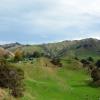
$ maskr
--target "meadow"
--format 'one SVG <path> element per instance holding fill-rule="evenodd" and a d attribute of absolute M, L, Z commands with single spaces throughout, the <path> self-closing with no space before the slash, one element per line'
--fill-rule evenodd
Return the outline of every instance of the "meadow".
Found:
<path fill-rule="evenodd" d="M 18 100 L 99 100 L 100 98 L 100 88 L 91 87 L 89 84 L 90 83 L 92 79 L 91 80 L 90 74 L 86 69 L 82 68 L 82 64 L 79 62 L 73 59 L 65 58 L 67 59 L 62 59 L 63 67 L 60 68 L 50 63 L 49 59 L 45 58 L 41 57 L 43 58 L 39 58 L 32 60 L 34 61 L 26 62 L 22 62 L 15 64 L 18 66 L 23 69 L 24 69 L 25 75 L 25 90 L 24 97 L 17 99 Z"/>

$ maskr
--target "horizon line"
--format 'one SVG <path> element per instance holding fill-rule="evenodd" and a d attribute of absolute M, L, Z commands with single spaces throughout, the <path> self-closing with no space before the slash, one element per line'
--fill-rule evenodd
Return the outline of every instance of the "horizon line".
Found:
<path fill-rule="evenodd" d="M 90 37 L 86 38 L 82 38 L 72 39 L 66 39 L 62 40 L 54 41 L 42 42 L 44 43 L 38 42 L 39 43 L 30 41 L 29 42 L 25 42 L 11 41 L 0 41 L 0 45 L 5 45 L 14 43 L 18 43 L 24 45 L 39 45 L 43 44 L 56 43 L 67 41 L 75 41 L 87 39 L 93 39 L 100 40 L 100 38 Z"/>

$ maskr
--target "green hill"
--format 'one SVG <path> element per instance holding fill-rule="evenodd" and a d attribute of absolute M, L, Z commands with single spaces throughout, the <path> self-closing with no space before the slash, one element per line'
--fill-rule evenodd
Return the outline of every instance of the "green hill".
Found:
<path fill-rule="evenodd" d="M 87 57 L 89 56 L 93 56 L 94 60 L 98 58 L 99 60 L 100 58 L 100 40 L 94 39 L 82 39 L 84 40 L 66 41 L 61 42 L 57 43 L 53 43 L 40 45 L 29 45 L 13 44 L 7 45 L 8 47 L 5 46 L 5 49 L 11 52 L 13 52 L 17 49 L 19 49 L 25 52 L 33 53 L 35 51 L 48 54 L 51 52 L 52 52 L 54 56 L 57 55 L 61 54 L 60 58 L 61 56 L 62 67 L 57 67 L 59 66 L 53 65 L 50 61 L 50 59 L 45 57 L 35 58 L 32 60 L 25 61 L 21 61 L 16 63 L 13 63 L 14 65 L 19 67 L 23 69 L 25 74 L 25 78 L 24 82 L 25 84 L 25 88 L 24 97 L 15 99 L 16 98 L 11 97 L 12 99 L 13 100 L 99 100 L 100 96 L 100 88 L 95 88 L 90 86 L 89 83 L 92 79 L 91 80 L 90 74 L 87 70 L 83 68 L 81 63 L 80 62 L 80 61 L 74 59 L 75 55 L 76 56 L 79 58 Z M 5 100 L 10 100 L 7 90 L 3 91 L 6 92 L 7 96 Z M 4 49 L 0 50 L 3 51 Z"/>
<path fill-rule="evenodd" d="M 18 63 L 14 65 L 16 65 L 23 69 L 24 69 L 25 75 L 25 94 L 23 98 L 16 99 L 19 100 L 98 100 L 98 99 L 100 96 L 100 88 L 94 88 L 88 85 L 91 80 L 89 73 L 84 69 L 82 68 L 82 64 L 79 62 L 73 59 L 65 58 L 62 59 L 63 67 L 64 68 L 58 68 L 58 67 L 51 64 L 49 59 L 45 58 L 40 58 L 36 59 L 33 59 L 35 60 L 26 63 L 24 62 Z"/>
<path fill-rule="evenodd" d="M 15 43 L 3 45 L 0 47 L 2 47 L 9 50 L 9 51 L 13 51 L 12 52 L 16 50 L 16 49 L 20 49 L 24 51 L 24 52 L 33 53 L 35 51 L 41 52 L 43 53 L 47 53 L 46 50 L 47 49 L 53 52 L 54 53 L 58 53 L 56 52 L 62 51 L 63 55 L 71 56 L 84 57 L 91 56 L 96 57 L 100 56 L 100 40 L 95 39 L 91 38 L 87 38 L 87 39 L 80 40 L 66 41 L 56 43 L 52 43 L 37 45 L 23 45 L 19 43 Z"/>

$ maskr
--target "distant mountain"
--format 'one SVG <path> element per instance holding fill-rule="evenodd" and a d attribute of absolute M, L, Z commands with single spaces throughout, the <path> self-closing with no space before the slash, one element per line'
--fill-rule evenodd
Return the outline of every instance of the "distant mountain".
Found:
<path fill-rule="evenodd" d="M 33 51 L 35 51 L 47 53 L 49 51 L 53 52 L 54 54 L 58 52 L 62 53 L 63 56 L 69 56 L 67 55 L 74 56 L 80 56 L 78 57 L 83 56 L 81 57 L 90 56 L 100 56 L 100 40 L 92 38 L 88 38 L 86 39 L 78 40 L 68 41 L 64 41 L 56 43 L 52 43 L 37 45 L 23 45 L 19 43 L 14 43 L 2 45 L 1 47 L 5 49 L 10 51 L 14 51 L 18 48 L 24 51 L 25 52 L 33 53 Z"/>
<path fill-rule="evenodd" d="M 80 56 L 78 57 L 82 56 L 80 57 L 93 56 L 100 56 L 100 40 L 91 38 L 86 38 L 88 39 L 76 40 L 70 41 L 66 41 L 55 43 L 51 43 L 43 45 L 40 46 L 43 48 L 44 48 L 44 45 L 47 49 L 51 50 L 56 53 L 57 52 L 62 51 L 63 55 L 65 56 L 69 55 L 67 56 L 71 55 L 69 56 Z"/>
<path fill-rule="evenodd" d="M 20 43 L 16 42 L 17 43 L 13 43 L 1 45 L 0 46 L 1 47 L 5 49 L 9 49 L 9 48 L 22 46 Z"/>

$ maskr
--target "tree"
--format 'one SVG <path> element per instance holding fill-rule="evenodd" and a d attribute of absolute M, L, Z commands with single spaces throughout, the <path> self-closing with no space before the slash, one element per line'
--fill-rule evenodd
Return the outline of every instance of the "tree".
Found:
<path fill-rule="evenodd" d="M 66 54 L 67 48 L 68 47 L 62 47 L 64 48 L 60 49 L 56 47 L 52 48 L 51 46 L 47 45 L 43 44 L 45 45 L 42 45 L 43 50 L 44 48 L 44 55 L 49 58 L 51 59 L 51 61 L 53 64 L 61 67 L 62 65 L 60 61 L 62 56 L 65 54 Z"/>
<path fill-rule="evenodd" d="M 37 51 L 36 50 L 33 54 L 33 57 L 36 58 L 40 57 L 42 55 Z"/>
<path fill-rule="evenodd" d="M 23 51 L 22 51 L 18 49 L 14 52 L 15 57 L 14 55 L 14 61 L 18 61 L 22 60 L 23 56 Z"/>
<path fill-rule="evenodd" d="M 79 58 L 78 57 L 74 57 L 75 60 L 79 60 Z"/>
<path fill-rule="evenodd" d="M 100 68 L 100 60 L 98 60 L 95 65 L 98 67 L 96 68 Z"/>
<path fill-rule="evenodd" d="M 85 67 L 90 64 L 90 62 L 84 59 L 82 59 L 81 62 L 83 65 L 83 67 Z"/>
<path fill-rule="evenodd" d="M 91 62 L 94 62 L 94 59 L 92 57 L 88 57 L 87 60 Z"/>

